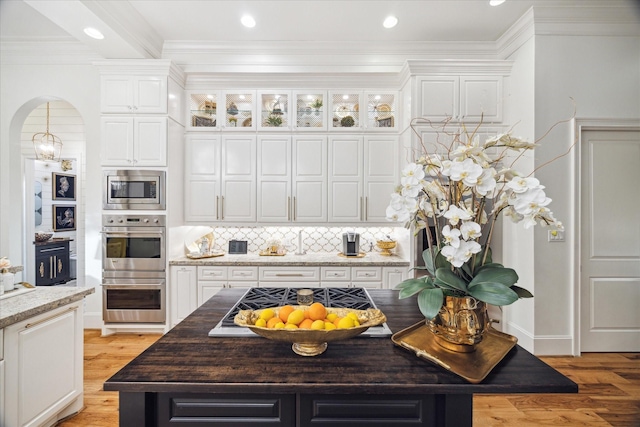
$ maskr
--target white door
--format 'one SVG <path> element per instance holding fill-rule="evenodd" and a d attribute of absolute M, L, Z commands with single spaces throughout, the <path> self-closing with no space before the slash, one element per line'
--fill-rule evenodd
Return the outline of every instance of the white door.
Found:
<path fill-rule="evenodd" d="M 364 155 L 365 159 L 364 170 L 364 176 L 365 198 L 364 207 L 365 211 L 363 215 L 365 221 L 372 222 L 386 222 L 386 209 L 389 203 L 390 197 L 394 191 L 398 182 L 398 164 L 399 142 L 397 136 L 385 136 L 383 137 L 366 137 L 365 142 Z"/>
<path fill-rule="evenodd" d="M 258 221 L 265 222 L 286 222 L 292 220 L 291 181 L 291 137 L 286 135 L 267 135 L 258 138 L 258 162 L 257 166 L 258 174 L 257 190 L 258 202 Z"/>
<path fill-rule="evenodd" d="M 604 131 L 584 131 L 582 135 L 581 156 L 581 228 L 580 232 L 581 250 L 581 306 L 580 310 L 581 340 L 580 351 L 585 352 L 601 351 L 612 352 L 640 352 L 640 191 L 638 187 L 640 180 L 640 131 Z"/>
<path fill-rule="evenodd" d="M 293 145 L 293 220 L 297 222 L 327 222 L 327 140 L 325 136 L 317 136 L 294 136 Z"/>
<path fill-rule="evenodd" d="M 220 212 L 220 220 L 232 222 L 236 221 L 247 222 L 256 221 L 256 137 L 251 135 L 243 136 L 223 136 L 222 145 L 222 168 Z"/>
<path fill-rule="evenodd" d="M 216 136 L 188 135 L 186 142 L 185 167 L 185 188 L 184 213 L 185 221 L 197 222 L 202 221 L 213 221 L 220 220 L 219 206 L 220 202 L 221 156 L 220 138 Z"/>
<path fill-rule="evenodd" d="M 166 166 L 167 160 L 167 117 L 143 117 L 141 118 L 134 118 L 134 166 L 142 167 L 143 166 Z"/>
<path fill-rule="evenodd" d="M 330 222 L 362 222 L 363 201 L 362 179 L 363 157 L 363 138 L 359 136 L 341 136 L 329 138 L 329 169 L 328 186 L 329 196 L 328 205 Z"/>
<path fill-rule="evenodd" d="M 117 117 L 102 117 L 101 121 L 102 131 L 102 143 L 101 162 L 102 166 L 133 166 L 133 145 L 134 141 L 133 122 L 133 117 Z"/>

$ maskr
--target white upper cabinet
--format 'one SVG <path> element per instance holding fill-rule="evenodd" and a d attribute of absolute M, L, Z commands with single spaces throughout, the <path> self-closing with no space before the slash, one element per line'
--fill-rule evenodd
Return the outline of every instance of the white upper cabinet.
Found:
<path fill-rule="evenodd" d="M 482 121 L 487 122 L 502 122 L 502 89 L 503 85 L 502 76 L 489 76 L 485 77 L 477 76 L 421 76 L 417 78 L 418 92 L 418 116 L 436 122 L 451 118 L 456 121 L 477 122 Z"/>
<path fill-rule="evenodd" d="M 192 222 L 205 221 L 251 222 L 256 220 L 256 136 L 226 135 L 188 135 L 186 142 L 185 171 L 185 221 Z"/>
<path fill-rule="evenodd" d="M 101 77 L 101 113 L 140 113 L 142 114 L 153 113 L 167 114 L 167 76 L 158 76 L 105 75 Z"/>
<path fill-rule="evenodd" d="M 125 166 L 129 167 L 166 166 L 167 162 L 167 117 L 146 117 L 120 116 L 115 115 L 101 117 L 102 133 L 102 153 L 101 162 L 103 166 Z"/>
<path fill-rule="evenodd" d="M 325 222 L 327 217 L 327 143 L 326 136 L 318 135 L 299 136 L 277 135 L 267 135 L 258 137 L 258 222 Z"/>
<path fill-rule="evenodd" d="M 225 130 L 236 130 L 240 131 L 256 129 L 255 117 L 255 100 L 256 96 L 255 91 L 247 90 L 241 90 L 237 91 L 222 91 L 220 99 L 225 101 L 222 105 L 222 111 L 219 111 L 219 121 L 218 126 Z"/>
<path fill-rule="evenodd" d="M 185 147 L 185 190 L 184 211 L 185 221 L 191 222 L 208 221 L 220 221 L 218 206 L 220 202 L 221 156 L 221 144 L 219 135 L 198 135 L 187 135 Z"/>
<path fill-rule="evenodd" d="M 376 92 L 365 92 L 363 97 L 366 101 L 366 116 L 363 120 L 365 129 L 371 131 L 397 131 L 396 125 L 398 122 L 398 108 L 399 102 L 397 92 L 380 91 Z"/>
<path fill-rule="evenodd" d="M 329 222 L 386 222 L 386 208 L 389 202 L 390 196 L 397 184 L 398 176 L 398 138 L 394 136 L 346 136 L 329 137 Z"/>
<path fill-rule="evenodd" d="M 360 131 L 364 126 L 361 122 L 362 93 L 358 91 L 347 91 L 333 91 L 329 92 L 329 121 L 328 126 L 330 130 L 349 131 Z"/>

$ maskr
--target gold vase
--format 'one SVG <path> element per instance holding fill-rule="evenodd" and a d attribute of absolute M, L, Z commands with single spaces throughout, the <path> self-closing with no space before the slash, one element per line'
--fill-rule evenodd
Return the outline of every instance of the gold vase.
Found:
<path fill-rule="evenodd" d="M 481 342 L 489 322 L 486 304 L 472 297 L 458 297 L 446 296 L 439 313 L 432 319 L 427 319 L 426 323 L 428 328 L 435 336 L 436 343 L 449 350 L 467 353 L 475 351 L 476 345 Z"/>

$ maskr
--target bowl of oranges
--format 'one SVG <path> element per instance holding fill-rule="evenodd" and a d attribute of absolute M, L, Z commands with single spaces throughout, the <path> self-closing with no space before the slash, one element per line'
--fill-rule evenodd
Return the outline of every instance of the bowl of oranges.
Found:
<path fill-rule="evenodd" d="M 325 307 L 321 302 L 316 302 L 308 306 L 287 305 L 256 310 L 241 310 L 234 318 L 235 324 L 248 328 L 257 334 L 271 340 L 292 343 L 292 348 L 295 353 L 304 356 L 315 356 L 323 353 L 328 346 L 328 342 L 348 339 L 356 336 L 366 331 L 369 327 L 378 326 L 386 321 L 386 316 L 378 309 L 359 310 L 344 308 L 333 308 Z"/>

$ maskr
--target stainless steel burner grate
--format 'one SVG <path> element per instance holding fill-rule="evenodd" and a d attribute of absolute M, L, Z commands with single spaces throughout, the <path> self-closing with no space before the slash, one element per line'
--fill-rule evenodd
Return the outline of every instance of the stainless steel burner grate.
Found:
<path fill-rule="evenodd" d="M 234 318 L 241 310 L 253 310 L 286 305 L 297 305 L 297 291 L 305 288 L 250 288 L 209 333 L 208 336 L 259 336 L 247 329 L 235 325 Z M 368 292 L 363 288 L 313 288 L 314 301 L 323 303 L 327 307 L 363 310 L 376 307 Z M 393 334 L 385 323 L 379 326 L 370 328 L 361 335 L 365 336 L 389 336 Z"/>

